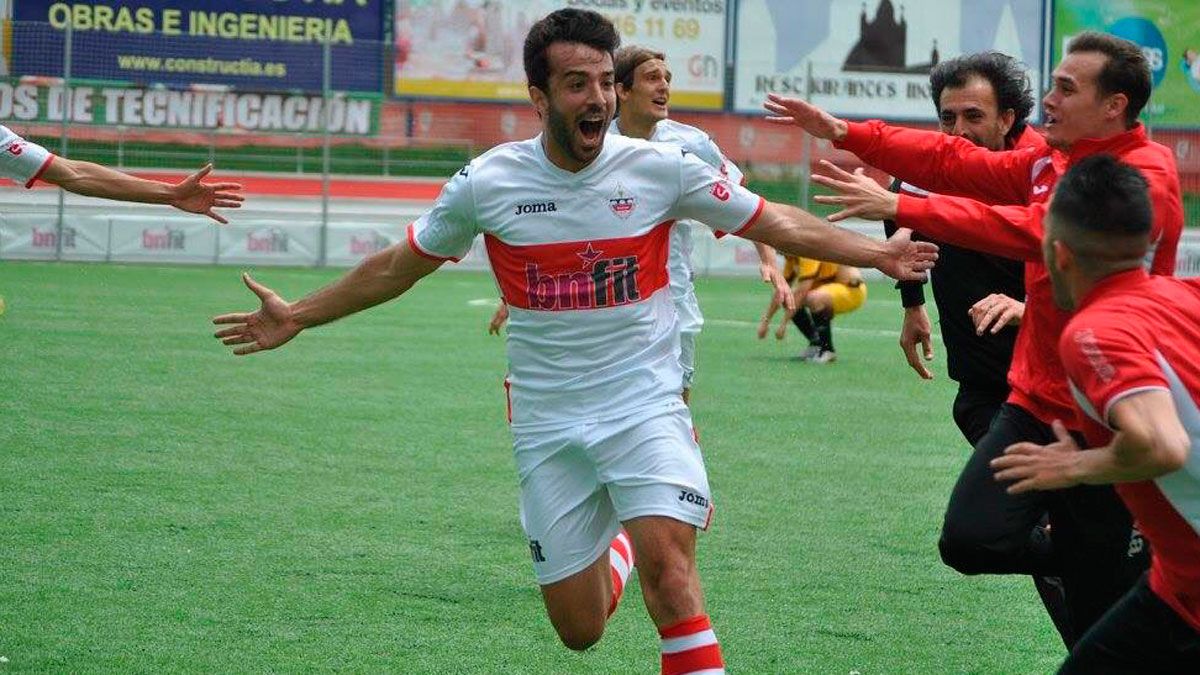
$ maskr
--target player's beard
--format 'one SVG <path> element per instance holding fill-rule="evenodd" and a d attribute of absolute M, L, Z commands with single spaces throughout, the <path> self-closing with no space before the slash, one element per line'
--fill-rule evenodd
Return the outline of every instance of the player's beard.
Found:
<path fill-rule="evenodd" d="M 590 108 L 580 113 L 575 120 L 571 120 L 553 105 L 548 106 L 547 123 L 548 130 L 554 142 L 572 159 L 582 164 L 586 165 L 597 157 L 603 146 L 603 137 L 611 120 L 611 112 L 607 113 L 600 106 Z M 601 125 L 599 142 L 594 150 L 585 150 L 581 141 L 582 135 L 579 128 L 579 119 L 598 114 L 603 115 L 603 120 Z"/>

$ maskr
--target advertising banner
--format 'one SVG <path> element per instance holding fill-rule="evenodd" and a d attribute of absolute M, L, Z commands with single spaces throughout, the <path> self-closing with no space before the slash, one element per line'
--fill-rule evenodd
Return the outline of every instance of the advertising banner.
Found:
<path fill-rule="evenodd" d="M 1200 126 L 1200 3 L 1193 0 L 1058 0 L 1055 4 L 1055 38 L 1053 42 L 1053 62 L 1057 63 L 1071 37 L 1085 30 L 1096 30 L 1108 32 L 1130 40 L 1140 45 L 1150 64 L 1154 87 L 1151 99 L 1143 113 L 1143 118 L 1148 124 L 1174 126 Z"/>
<path fill-rule="evenodd" d="M 1033 92 L 1042 91 L 1041 68 L 1046 29 L 1046 7 L 1042 0 L 808 0 L 742 0 L 738 3 L 734 108 L 739 112 L 760 113 L 768 92 L 809 99 L 836 115 L 911 120 L 935 120 L 928 80 L 929 70 L 938 62 L 967 53 L 998 49 L 1028 64 Z M 812 79 L 806 78 L 811 63 Z"/>
<path fill-rule="evenodd" d="M 224 264 L 241 264 L 311 266 L 319 261 L 320 222 L 307 223 L 281 220 L 277 221 L 256 220 L 251 224 L 232 223 L 219 230 L 218 253 L 220 262 Z"/>
<path fill-rule="evenodd" d="M 380 99 L 376 97 L 336 96 L 326 100 L 320 96 L 204 91 L 184 91 L 127 87 L 72 86 L 67 92 L 61 87 L 0 81 L 0 119 L 22 122 L 61 122 L 64 118 L 75 123 L 167 128 L 218 129 L 251 132 L 281 131 L 320 132 L 327 112 L 330 131 L 337 134 L 375 134 L 378 129 Z"/>
<path fill-rule="evenodd" d="M 68 72 L 74 78 L 188 86 L 195 83 L 227 85 L 242 89 L 265 90 L 295 89 L 309 91 L 323 91 L 323 51 L 325 42 L 330 43 L 333 90 L 381 93 L 383 89 L 386 0 L 209 0 L 201 3 L 182 0 L 94 0 L 68 3 L 49 0 L 11 0 L 11 36 L 4 55 L 12 75 L 62 77 Z M 70 64 L 65 63 L 64 32 L 70 27 L 72 38 Z"/>
<path fill-rule="evenodd" d="M 160 217 L 150 221 L 144 216 L 111 216 L 111 240 L 110 259 L 114 261 L 133 262 L 216 263 L 218 229 L 205 220 L 187 217 Z"/>
<path fill-rule="evenodd" d="M 434 0 L 396 0 L 396 52 L 395 91 L 398 95 L 512 101 L 528 100 L 521 48 L 530 26 L 549 12 L 565 7 L 595 10 L 611 18 L 621 34 L 622 43 L 648 46 L 664 52 L 673 75 L 672 104 L 681 108 L 722 109 L 724 101 L 726 23 L 728 0 L 460 0 L 453 2 Z"/>
<path fill-rule="evenodd" d="M 0 214 L 0 257 L 14 259 L 50 260 L 56 258 L 60 249 L 62 259 L 99 261 L 106 259 L 109 242 L 109 220 L 106 216 L 92 215 L 84 216 L 74 215 L 64 219 L 60 242 L 57 220 L 52 214 L 39 213 Z"/>
<path fill-rule="evenodd" d="M 358 223 L 343 223 L 331 222 L 327 233 L 327 264 L 338 266 L 352 266 L 368 256 L 376 253 L 402 240 L 405 236 L 405 226 L 393 224 Z M 396 222 L 410 222 L 410 218 L 397 216 Z"/>

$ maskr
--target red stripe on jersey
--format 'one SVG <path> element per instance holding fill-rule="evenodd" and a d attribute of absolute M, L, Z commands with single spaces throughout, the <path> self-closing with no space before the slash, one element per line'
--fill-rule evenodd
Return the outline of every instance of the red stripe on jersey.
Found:
<path fill-rule="evenodd" d="M 24 186 L 26 189 L 31 188 L 44 173 L 54 160 L 56 156 L 52 154 L 50 154 L 35 173 Z"/>
<path fill-rule="evenodd" d="M 670 230 L 675 221 L 666 221 L 657 225 L 644 235 L 624 238 L 524 245 L 507 244 L 490 234 L 484 236 L 488 255 L 503 297 L 510 306 L 528 310 L 553 311 L 596 309 L 635 303 L 645 300 L 668 283 L 667 263 Z"/>
<path fill-rule="evenodd" d="M 416 240 L 415 235 L 415 223 L 410 223 L 407 229 L 407 241 L 410 248 L 419 255 L 425 258 L 438 262 L 442 262 L 451 261 L 457 263 L 461 259 L 455 257 L 441 256 L 428 252 L 421 247 Z"/>
<path fill-rule="evenodd" d="M 744 224 L 738 228 L 728 233 L 735 236 L 739 236 L 755 223 L 761 215 L 765 208 L 766 200 L 760 196 L 757 208 Z"/>

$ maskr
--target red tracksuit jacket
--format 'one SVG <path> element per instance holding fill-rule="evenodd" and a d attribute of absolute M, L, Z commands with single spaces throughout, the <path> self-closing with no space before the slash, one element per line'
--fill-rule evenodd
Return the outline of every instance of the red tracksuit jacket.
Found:
<path fill-rule="evenodd" d="M 834 145 L 857 154 L 862 160 L 905 181 L 940 194 L 924 198 L 900 195 L 896 223 L 943 242 L 1025 261 L 1026 312 L 1018 335 L 1008 379 L 1012 392 L 1008 401 L 1024 408 L 1046 424 L 1058 418 L 1074 430 L 1080 428 L 1058 350 L 1060 336 L 1070 315 L 1055 306 L 1048 272 L 1042 258 L 1041 240 L 1048 199 L 1059 176 L 1076 161 L 1093 154 L 1107 153 L 1140 170 L 1148 182 L 1153 212 L 1152 247 L 1148 263 L 1151 273 L 1170 275 L 1174 272 L 1177 246 L 1183 226 L 1183 212 L 1177 166 L 1170 150 L 1148 140 L 1142 125 L 1110 138 L 1080 140 L 1066 154 L 1044 146 L 994 152 L 963 139 L 938 132 L 891 127 L 879 121 L 849 124 L 847 137 Z"/>

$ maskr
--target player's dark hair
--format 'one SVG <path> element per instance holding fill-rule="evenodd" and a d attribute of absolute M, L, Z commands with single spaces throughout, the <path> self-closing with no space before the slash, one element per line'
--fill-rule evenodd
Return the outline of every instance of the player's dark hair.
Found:
<path fill-rule="evenodd" d="M 1085 236 L 1099 235 L 1103 237 L 1129 237 L 1146 236 L 1151 232 L 1152 214 L 1147 181 L 1138 170 L 1106 154 L 1096 154 L 1081 160 L 1069 169 L 1057 183 L 1049 210 L 1055 223 L 1061 223 Z"/>
<path fill-rule="evenodd" d="M 1092 31 L 1086 31 L 1073 38 L 1067 45 L 1067 53 L 1096 52 L 1103 54 L 1108 58 L 1100 73 L 1097 82 L 1100 92 L 1106 96 L 1121 93 L 1127 97 L 1128 103 L 1125 113 L 1126 128 L 1131 128 L 1136 125 L 1138 116 L 1150 98 L 1152 86 L 1152 79 L 1148 61 L 1137 44 L 1110 34 Z"/>
<path fill-rule="evenodd" d="M 967 85 L 970 78 L 977 76 L 986 79 L 994 91 L 999 113 L 1011 109 L 1015 114 L 1013 127 L 1006 133 L 1005 141 L 1013 141 L 1023 133 L 1035 104 L 1030 80 L 1025 65 L 1013 57 L 994 50 L 960 56 L 937 64 L 930 72 L 930 80 L 932 98 L 939 116 L 941 112 L 940 98 L 945 88 L 959 88 Z"/>
<path fill-rule="evenodd" d="M 614 59 L 614 80 L 626 88 L 631 88 L 634 83 L 634 74 L 637 68 L 644 63 L 654 59 L 666 61 L 665 53 L 646 47 L 638 45 L 629 45 L 619 49 L 616 53 Z"/>
<path fill-rule="evenodd" d="M 613 55 L 621 41 L 613 23 L 595 11 L 564 8 L 551 13 L 537 22 L 530 28 L 524 43 L 524 68 L 528 84 L 544 91 L 548 90 L 549 68 L 548 49 L 556 42 L 579 43 Z"/>

